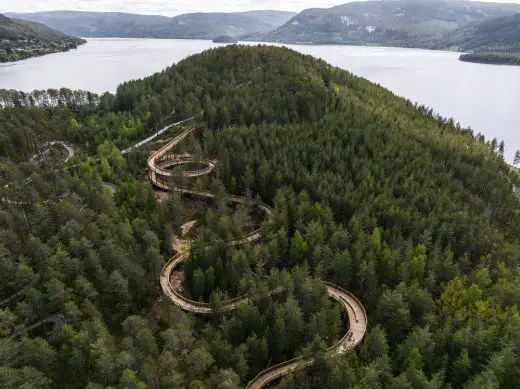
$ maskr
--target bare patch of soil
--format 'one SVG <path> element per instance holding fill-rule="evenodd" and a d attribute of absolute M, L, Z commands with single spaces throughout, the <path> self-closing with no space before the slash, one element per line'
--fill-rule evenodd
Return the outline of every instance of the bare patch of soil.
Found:
<path fill-rule="evenodd" d="M 166 313 L 164 309 L 163 301 L 163 297 L 161 294 L 154 302 L 147 314 L 147 318 L 148 322 L 151 326 L 155 325 L 157 322 L 165 318 L 166 317 Z"/>
<path fill-rule="evenodd" d="M 176 253 L 180 253 L 186 250 L 188 245 L 187 241 L 180 239 L 174 236 L 172 240 L 171 247 L 172 252 Z"/>
<path fill-rule="evenodd" d="M 197 221 L 195 220 L 188 222 L 183 224 L 181 227 L 181 236 L 183 237 L 196 225 Z"/>
<path fill-rule="evenodd" d="M 167 200 L 168 196 L 169 195 L 165 192 L 161 191 L 155 191 L 155 197 L 156 201 L 160 204 L 165 201 Z"/>
<path fill-rule="evenodd" d="M 172 238 L 171 249 L 174 253 L 180 253 L 184 252 L 189 249 L 191 242 L 190 240 L 181 239 L 181 238 L 175 236 Z M 196 220 L 185 223 L 181 227 L 181 237 L 185 237 L 188 232 L 194 227 L 197 222 Z"/>
<path fill-rule="evenodd" d="M 185 280 L 185 276 L 184 272 L 183 265 L 180 265 L 175 271 L 171 272 L 170 277 L 170 283 L 173 289 L 177 292 L 190 299 L 192 298 L 191 294 L 190 294 L 185 290 L 183 285 Z"/>

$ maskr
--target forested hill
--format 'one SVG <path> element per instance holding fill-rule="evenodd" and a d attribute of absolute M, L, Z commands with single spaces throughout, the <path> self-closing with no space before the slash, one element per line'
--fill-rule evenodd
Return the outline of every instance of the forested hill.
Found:
<path fill-rule="evenodd" d="M 52 29 L 42 24 L 38 23 L 15 19 L 11 19 L 1 14 L 0 15 L 0 62 L 10 61 L 61 51 L 66 51 L 76 47 L 86 42 L 85 40 L 69 36 L 61 32 Z"/>
<path fill-rule="evenodd" d="M 226 35 L 235 37 L 246 34 L 268 32 L 280 26 L 296 14 L 284 11 L 267 11 L 238 12 L 230 13 L 195 13 L 179 15 L 174 17 L 108 12 L 53 11 L 49 12 L 10 14 L 11 16 L 26 20 L 39 22 L 71 35 L 87 37 L 122 37 L 145 38 L 174 38 L 213 39 L 219 36 Z"/>
<path fill-rule="evenodd" d="M 97 103 L 43 108 L 5 108 L 0 113 L 0 387 L 7 388 L 207 388 L 240 388 L 265 367 L 303 354 L 317 358 L 314 366 L 278 381 L 278 388 L 461 389 L 501 388 L 516 389 L 519 373 L 520 305 L 520 216 L 517 193 L 520 180 L 502 159 L 504 145 L 477 134 L 347 72 L 285 48 L 230 45 L 192 56 L 156 75 L 121 85 L 115 95 L 104 94 Z M 195 135 L 186 139 L 179 151 L 218 160 L 218 171 L 213 180 L 200 179 L 190 184 L 216 192 L 215 204 L 174 195 L 158 204 L 146 176 L 147 149 L 124 156 L 118 151 L 168 123 L 203 112 Z M 257 297 L 236 310 L 206 318 L 182 313 L 161 296 L 158 281 L 162 266 L 171 255 L 172 236 L 180 237 L 183 223 L 198 220 L 186 238 L 192 240 L 191 256 L 184 269 L 183 293 L 196 300 L 209 301 L 215 308 L 225 299 L 251 292 Z M 343 335 L 345 321 L 336 305 L 329 301 L 322 280 L 330 281 L 355 293 L 367 309 L 370 327 L 361 347 L 339 359 L 324 351 Z M 232 237 L 258 226 L 252 204 L 261 199 L 275 209 L 261 243 L 231 249 L 226 243 Z M 75 146 L 78 155 L 64 166 L 58 150 L 45 152 L 44 141 L 66 140 Z M 233 209 L 225 203 L 225 192 L 250 197 L 250 205 Z M 265 298 L 272 285 L 284 285 L 282 293 Z M 41 163 L 30 162 L 32 154 L 39 151 Z"/>

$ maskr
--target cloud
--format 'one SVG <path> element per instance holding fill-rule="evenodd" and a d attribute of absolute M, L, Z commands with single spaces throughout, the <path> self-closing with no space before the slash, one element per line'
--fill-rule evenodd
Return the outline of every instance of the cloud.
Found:
<path fill-rule="evenodd" d="M 348 0 L 276 0 L 265 0 L 260 2 L 256 0 L 220 0 L 216 1 L 202 0 L 195 2 L 188 0 L 178 0 L 174 2 L 166 0 L 137 0 L 133 1 L 121 0 L 48 0 L 44 1 L 38 0 L 2 0 L 0 7 L 1 12 L 30 12 L 56 10 L 101 11 L 112 11 L 151 14 L 174 15 L 191 12 L 227 12 L 244 11 L 260 9 L 274 9 L 296 11 L 300 11 L 306 8 L 317 7 L 329 7 L 347 2 Z"/>

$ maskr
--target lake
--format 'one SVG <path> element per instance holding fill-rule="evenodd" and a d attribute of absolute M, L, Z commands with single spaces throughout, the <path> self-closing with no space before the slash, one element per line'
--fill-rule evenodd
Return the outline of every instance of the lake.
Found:
<path fill-rule="evenodd" d="M 495 137 L 506 142 L 507 159 L 511 160 L 515 150 L 520 148 L 519 115 L 520 99 L 520 67 L 488 65 L 460 62 L 457 53 L 412 49 L 342 46 L 309 46 L 287 45 L 295 50 L 321 58 L 332 64 L 382 85 L 397 94 L 430 107 L 443 116 L 452 117 L 463 125 L 472 127 L 475 132 L 482 132 L 488 138 Z M 67 87 L 71 89 L 84 89 L 100 93 L 107 91 L 115 92 L 117 85 L 124 81 L 145 77 L 177 62 L 185 57 L 219 45 L 208 41 L 196 40 L 114 39 L 89 39 L 87 44 L 67 53 L 59 53 L 8 64 L 0 64 L 0 88 L 27 90 Z"/>

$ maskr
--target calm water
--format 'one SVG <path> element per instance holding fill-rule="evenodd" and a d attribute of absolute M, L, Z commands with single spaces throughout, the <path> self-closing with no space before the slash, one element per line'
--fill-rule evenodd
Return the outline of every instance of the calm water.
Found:
<path fill-rule="evenodd" d="M 495 137 L 506 142 L 508 160 L 520 145 L 519 121 L 520 117 L 520 67 L 483 65 L 459 62 L 457 53 L 409 49 L 338 46 L 289 46 L 296 50 L 322 58 L 334 65 L 341 67 L 388 88 L 397 94 L 431 107 L 444 116 L 451 117 L 465 126 L 471 126 L 475 131 L 484 133 L 487 138 Z M 39 89 L 66 87 L 73 89 L 86 89 L 96 92 L 115 91 L 118 84 L 124 81 L 144 77 L 162 69 L 190 55 L 218 45 L 208 41 L 190 40 L 116 39 L 89 39 L 89 43 L 72 52 L 55 54 L 10 64 L 0 64 L 0 87 L 28 91 Z"/>

